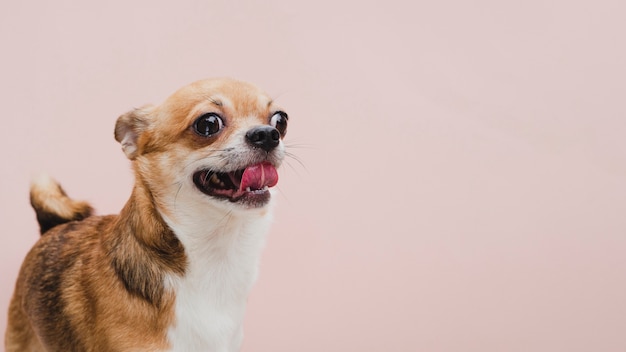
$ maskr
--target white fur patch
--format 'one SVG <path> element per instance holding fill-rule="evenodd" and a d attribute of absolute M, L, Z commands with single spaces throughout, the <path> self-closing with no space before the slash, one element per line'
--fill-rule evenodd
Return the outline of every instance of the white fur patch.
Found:
<path fill-rule="evenodd" d="M 271 204 L 261 209 L 239 209 L 237 205 L 226 206 L 194 189 L 190 183 L 184 182 L 177 194 L 175 204 L 185 204 L 184 210 L 178 207 L 171 208 L 169 216 L 163 216 L 183 245 L 188 258 L 188 266 L 184 277 L 168 276 L 167 286 L 174 291 L 176 297 L 175 308 L 175 320 L 168 332 L 168 338 L 172 351 L 201 351 L 230 352 L 239 351 L 243 335 L 242 327 L 247 297 L 250 289 L 257 276 L 259 258 L 271 220 Z"/>

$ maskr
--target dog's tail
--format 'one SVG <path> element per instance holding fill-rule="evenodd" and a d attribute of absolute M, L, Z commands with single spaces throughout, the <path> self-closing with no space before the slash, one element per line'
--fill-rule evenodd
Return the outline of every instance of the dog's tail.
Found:
<path fill-rule="evenodd" d="M 30 191 L 30 198 L 31 204 L 35 211 L 40 228 L 40 233 L 43 234 L 55 226 L 71 221 L 84 219 L 92 214 L 92 208 L 87 202 L 73 200 L 69 198 L 61 187 L 60 184 L 47 175 L 41 175 L 32 180 Z"/>

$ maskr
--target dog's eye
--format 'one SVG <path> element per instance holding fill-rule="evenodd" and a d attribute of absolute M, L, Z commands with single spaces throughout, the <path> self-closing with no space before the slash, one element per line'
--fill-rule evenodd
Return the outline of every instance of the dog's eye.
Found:
<path fill-rule="evenodd" d="M 282 137 L 284 137 L 286 133 L 287 128 L 288 116 L 285 112 L 279 111 L 275 113 L 274 113 L 270 119 L 270 125 L 277 129 L 280 133 Z"/>
<path fill-rule="evenodd" d="M 193 128 L 198 135 L 205 137 L 209 137 L 217 133 L 222 129 L 224 125 L 222 120 L 217 114 L 213 113 L 208 113 L 203 115 L 196 119 L 193 125 Z"/>

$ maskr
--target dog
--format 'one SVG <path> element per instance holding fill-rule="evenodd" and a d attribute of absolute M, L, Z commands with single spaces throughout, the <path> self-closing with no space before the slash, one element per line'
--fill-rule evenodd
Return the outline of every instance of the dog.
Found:
<path fill-rule="evenodd" d="M 288 115 L 266 94 L 251 84 L 231 79 L 209 79 L 193 83 L 180 89 L 159 105 L 134 109 L 118 118 L 113 134 L 133 166 L 135 182 L 130 198 L 118 215 L 95 216 L 89 204 L 69 198 L 57 182 L 46 176 L 33 180 L 30 195 L 42 235 L 23 261 L 9 309 L 8 327 L 5 338 L 6 351 L 239 351 L 243 336 L 242 326 L 248 293 L 257 276 L 259 258 L 272 217 L 277 171 L 286 154 L 283 140 L 287 129 Z"/>

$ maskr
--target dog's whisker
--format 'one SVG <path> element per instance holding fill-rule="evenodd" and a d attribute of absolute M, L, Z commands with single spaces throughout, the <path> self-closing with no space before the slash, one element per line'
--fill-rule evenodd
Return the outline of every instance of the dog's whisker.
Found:
<path fill-rule="evenodd" d="M 220 224 L 223 219 L 224 221 L 224 225 L 222 226 L 227 226 L 229 222 L 230 222 L 232 218 L 233 212 L 231 209 L 230 212 L 229 210 L 225 216 L 220 220 Z"/>
<path fill-rule="evenodd" d="M 227 158 L 228 157 L 221 154 L 217 155 L 206 155 L 199 158 L 197 158 L 188 162 L 183 168 L 186 170 L 191 166 L 194 164 L 203 162 L 204 161 L 217 158 L 218 162 L 222 163 L 225 158 Z M 216 151 L 218 152 L 222 151 L 223 153 L 223 150 L 216 150 L 214 151 L 212 150 L 208 153 L 212 153 Z"/>
<path fill-rule="evenodd" d="M 175 195 L 174 200 L 174 207 L 176 210 L 177 206 L 177 202 L 178 196 L 182 188 L 183 184 L 182 182 L 178 182 L 174 184 L 178 184 L 178 188 Z"/>
<path fill-rule="evenodd" d="M 306 166 L 300 159 L 300 158 L 293 154 L 294 153 L 285 152 L 285 156 L 291 159 L 296 161 L 300 166 L 305 169 L 305 171 L 309 172 L 308 168 Z"/>
<path fill-rule="evenodd" d="M 285 147 L 289 149 L 316 149 L 315 145 L 309 144 L 293 144 L 289 143 L 291 144 L 285 144 Z"/>
<path fill-rule="evenodd" d="M 280 186 L 276 186 L 279 191 L 278 193 L 282 196 L 281 197 L 285 199 L 287 203 L 291 204 L 291 200 L 289 198 Z"/>

